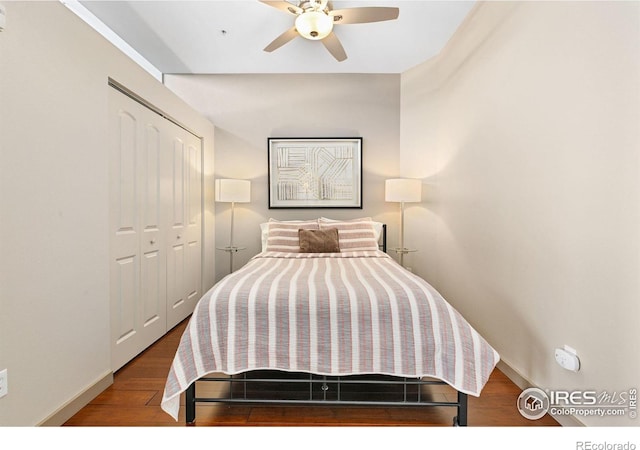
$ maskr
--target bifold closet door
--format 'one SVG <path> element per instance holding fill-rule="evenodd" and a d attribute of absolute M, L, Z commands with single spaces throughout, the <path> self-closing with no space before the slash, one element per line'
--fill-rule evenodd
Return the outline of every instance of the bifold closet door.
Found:
<path fill-rule="evenodd" d="M 183 130 L 177 129 L 171 137 L 170 156 L 171 170 L 169 200 L 168 221 L 167 288 L 167 329 L 175 326 L 192 312 L 201 295 L 201 230 L 202 214 L 201 197 L 202 193 L 201 170 L 201 140 Z"/>
<path fill-rule="evenodd" d="M 201 294 L 201 143 L 200 139 L 118 91 L 110 88 L 109 98 L 110 180 L 110 281 L 112 370 L 117 370 L 154 342 L 191 313 Z"/>
<path fill-rule="evenodd" d="M 166 332 L 166 288 L 164 283 L 166 268 L 166 245 L 162 231 L 161 192 L 166 164 L 162 159 L 161 117 L 115 90 L 110 89 L 109 110 L 110 132 L 110 280 L 112 369 L 115 371 L 160 337 Z"/>

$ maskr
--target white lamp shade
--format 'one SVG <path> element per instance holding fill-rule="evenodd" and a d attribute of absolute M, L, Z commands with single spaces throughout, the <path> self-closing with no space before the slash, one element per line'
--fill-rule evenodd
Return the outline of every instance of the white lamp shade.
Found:
<path fill-rule="evenodd" d="M 227 179 L 217 179 L 215 182 L 215 202 L 230 202 L 245 203 L 250 202 L 250 190 L 251 183 L 249 180 Z"/>
<path fill-rule="evenodd" d="M 385 181 L 385 201 L 390 202 L 421 202 L 421 192 L 422 184 L 420 179 L 390 179 Z"/>

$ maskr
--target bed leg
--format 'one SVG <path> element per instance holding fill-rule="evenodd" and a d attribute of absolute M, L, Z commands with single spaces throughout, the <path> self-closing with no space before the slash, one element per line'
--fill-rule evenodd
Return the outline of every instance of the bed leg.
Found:
<path fill-rule="evenodd" d="M 195 423 L 196 408 L 195 399 L 195 387 L 196 383 L 194 381 L 187 389 L 185 392 L 186 400 L 185 410 L 186 412 L 186 425 L 194 425 Z"/>
<path fill-rule="evenodd" d="M 468 401 L 467 394 L 458 391 L 458 400 L 457 415 L 454 419 L 453 426 L 467 426 Z"/>

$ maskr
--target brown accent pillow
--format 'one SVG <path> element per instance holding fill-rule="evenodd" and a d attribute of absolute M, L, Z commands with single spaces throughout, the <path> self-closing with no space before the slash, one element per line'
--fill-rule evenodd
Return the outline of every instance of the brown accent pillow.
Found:
<path fill-rule="evenodd" d="M 327 229 L 319 230 L 299 229 L 300 253 L 340 253 L 338 229 L 336 228 L 325 228 Z"/>

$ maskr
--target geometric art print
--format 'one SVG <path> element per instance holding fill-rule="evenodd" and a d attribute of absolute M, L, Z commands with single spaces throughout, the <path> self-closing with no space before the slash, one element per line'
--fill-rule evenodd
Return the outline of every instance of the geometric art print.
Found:
<path fill-rule="evenodd" d="M 269 164 L 270 208 L 284 207 L 311 208 L 328 207 L 337 208 L 341 207 L 354 208 L 361 208 L 361 138 L 321 139 L 283 139 L 269 138 Z"/>

